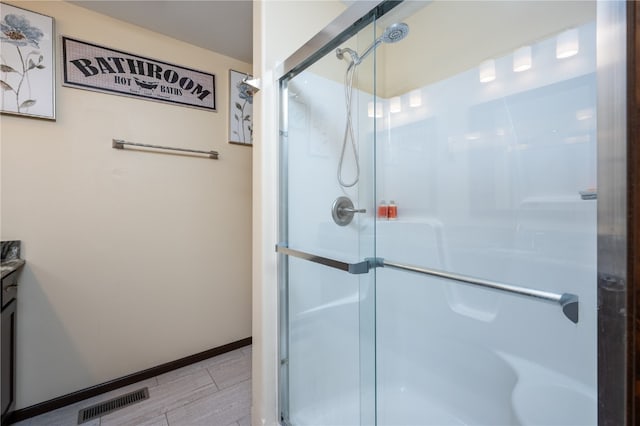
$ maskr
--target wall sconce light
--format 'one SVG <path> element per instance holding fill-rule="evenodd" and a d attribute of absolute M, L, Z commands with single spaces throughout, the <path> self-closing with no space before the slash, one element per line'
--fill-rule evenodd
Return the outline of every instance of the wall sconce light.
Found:
<path fill-rule="evenodd" d="M 495 62 L 492 58 L 483 62 L 479 66 L 479 79 L 481 83 L 485 83 L 493 81 L 496 77 L 495 66 Z"/>
<path fill-rule="evenodd" d="M 532 65 L 532 51 L 530 46 L 524 46 L 514 51 L 513 58 L 513 72 L 522 72 L 530 69 Z"/>
<path fill-rule="evenodd" d="M 374 118 L 374 113 L 376 118 L 382 118 L 383 114 L 382 107 L 382 103 L 380 102 L 376 102 L 375 105 L 375 110 L 374 107 L 374 103 L 375 102 L 372 101 L 368 102 L 368 117 L 370 118 Z"/>
<path fill-rule="evenodd" d="M 414 90 L 410 92 L 409 99 L 409 104 L 411 108 L 420 107 L 422 104 L 422 98 L 421 91 L 419 90 Z"/>
<path fill-rule="evenodd" d="M 557 36 L 556 49 L 556 58 L 561 59 L 567 58 L 576 55 L 579 51 L 579 44 L 578 29 L 574 28 L 561 33 Z"/>
<path fill-rule="evenodd" d="M 248 78 L 251 76 L 247 75 L 243 78 L 242 82 L 245 83 L 250 86 L 253 90 L 254 94 L 261 90 L 261 82 L 259 78 Z"/>
<path fill-rule="evenodd" d="M 401 112 L 401 97 L 397 96 L 390 99 L 389 108 L 389 112 L 392 113 L 397 113 Z"/>

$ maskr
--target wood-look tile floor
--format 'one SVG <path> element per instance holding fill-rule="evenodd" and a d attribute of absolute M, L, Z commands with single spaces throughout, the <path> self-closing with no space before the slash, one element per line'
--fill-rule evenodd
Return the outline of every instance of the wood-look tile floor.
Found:
<path fill-rule="evenodd" d="M 149 388 L 149 399 L 134 404 L 83 424 L 89 426 L 201 426 L 250 426 L 251 386 L 251 345 L 145 380 L 18 423 L 19 426 L 66 426 L 77 425 L 79 410 L 145 386 Z"/>

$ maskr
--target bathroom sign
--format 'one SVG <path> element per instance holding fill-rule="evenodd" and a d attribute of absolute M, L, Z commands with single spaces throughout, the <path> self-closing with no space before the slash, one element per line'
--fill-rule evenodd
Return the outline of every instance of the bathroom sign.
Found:
<path fill-rule="evenodd" d="M 68 38 L 63 36 L 64 85 L 82 89 L 154 100 L 215 111 L 215 75 L 152 59 Z"/>

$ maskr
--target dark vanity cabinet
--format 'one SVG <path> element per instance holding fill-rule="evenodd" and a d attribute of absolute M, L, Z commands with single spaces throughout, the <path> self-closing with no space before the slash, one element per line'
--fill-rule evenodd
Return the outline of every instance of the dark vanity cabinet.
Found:
<path fill-rule="evenodd" d="M 0 394 L 1 406 L 1 417 L 0 421 L 2 425 L 6 424 L 15 402 L 16 341 L 16 331 L 17 281 L 18 271 L 15 271 L 2 278 L 1 306 L 1 328 L 0 337 L 1 341 L 0 348 L 1 368 L 0 372 L 1 384 Z"/>

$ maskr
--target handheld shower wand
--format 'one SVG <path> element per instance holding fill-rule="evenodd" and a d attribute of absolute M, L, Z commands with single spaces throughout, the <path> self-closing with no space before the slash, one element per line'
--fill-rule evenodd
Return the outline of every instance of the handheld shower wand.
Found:
<path fill-rule="evenodd" d="M 337 176 L 338 183 L 343 187 L 352 187 L 358 183 L 360 174 L 359 160 L 352 123 L 352 107 L 353 81 L 356 68 L 362 61 L 382 43 L 394 43 L 403 39 L 408 35 L 409 27 L 406 23 L 395 23 L 388 26 L 385 30 L 383 34 L 379 37 L 360 55 L 355 51 L 349 48 L 336 48 L 336 57 L 341 60 L 348 56 L 349 64 L 345 74 L 345 101 L 347 113 L 346 123 L 341 153 L 338 165 Z M 349 142 L 353 151 L 356 169 L 356 175 L 352 182 L 344 182 L 342 172 L 346 147 Z"/>

